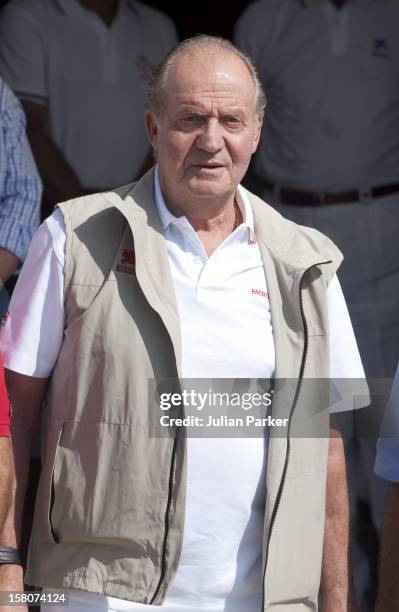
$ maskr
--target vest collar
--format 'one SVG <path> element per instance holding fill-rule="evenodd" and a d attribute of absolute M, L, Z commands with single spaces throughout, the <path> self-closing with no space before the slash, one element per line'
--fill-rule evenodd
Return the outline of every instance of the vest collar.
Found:
<path fill-rule="evenodd" d="M 294 272 L 300 273 L 312 266 L 324 261 L 331 260 L 338 266 L 343 258 L 333 243 L 327 238 L 315 230 L 303 227 L 300 233 L 296 224 L 286 219 L 270 206 L 249 191 L 241 187 L 249 199 L 253 211 L 255 231 L 257 238 L 274 259 L 279 260 Z M 162 234 L 162 226 L 154 204 L 154 176 L 155 168 L 151 168 L 138 182 L 134 184 L 120 203 L 121 210 L 123 210 L 126 217 L 149 225 L 153 230 Z M 113 204 L 118 196 L 112 193 Z M 320 243 L 323 252 L 321 257 L 320 250 Z"/>
<path fill-rule="evenodd" d="M 296 376 L 299 368 L 298 364 L 287 364 L 283 357 L 286 352 L 286 342 L 303 343 L 302 331 L 289 316 L 287 310 L 287 303 L 294 305 L 293 312 L 299 312 L 299 283 L 306 270 L 318 264 L 330 264 L 327 278 L 332 276 L 343 257 L 330 240 L 314 230 L 307 228 L 301 228 L 281 216 L 278 212 L 254 195 L 246 191 L 253 210 L 255 229 L 266 274 L 271 307 L 277 357 L 276 366 L 276 376 L 289 377 Z M 150 303 L 163 318 L 174 344 L 178 365 L 181 352 L 180 325 L 175 294 L 162 227 L 154 202 L 154 167 L 139 181 L 129 188 L 124 197 L 112 192 L 104 195 L 125 217 L 131 227 L 135 244 L 137 277 Z"/>

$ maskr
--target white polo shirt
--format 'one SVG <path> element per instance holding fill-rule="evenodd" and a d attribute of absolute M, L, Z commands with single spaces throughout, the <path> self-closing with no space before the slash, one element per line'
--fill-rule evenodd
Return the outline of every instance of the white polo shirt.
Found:
<path fill-rule="evenodd" d="M 119 0 L 119 10 L 111 26 L 107 26 L 96 13 L 85 8 L 76 0 L 14 0 L 5 6 L 0 15 L 0 73 L 19 97 L 47 105 L 49 114 L 49 129 L 50 135 L 78 176 L 84 187 L 105 190 L 133 181 L 150 150 L 143 121 L 144 105 L 147 84 L 152 70 L 177 41 L 175 29 L 170 19 L 150 6 L 131 0 Z"/>
<path fill-rule="evenodd" d="M 238 611 L 259 612 L 262 592 L 261 563 L 268 444 L 266 437 L 219 438 L 193 437 L 187 440 L 187 492 L 184 536 L 180 564 L 162 609 L 168 612 Z M 243 190 L 239 186 L 236 198 L 243 216 L 243 223 L 208 257 L 194 230 L 185 217 L 175 218 L 166 207 L 156 172 L 155 187 L 156 203 L 166 243 L 181 323 L 182 339 L 182 378 L 268 378 L 273 376 L 275 364 L 273 332 L 266 282 L 259 248 L 255 238 L 252 210 Z M 61 345 L 64 326 L 63 297 L 63 273 L 65 230 L 61 212 L 56 211 L 37 232 L 11 301 L 9 315 L 0 334 L 0 346 L 6 368 L 25 374 L 42 377 L 50 376 Z M 363 378 L 364 374 L 344 299 L 335 276 L 328 289 L 329 324 L 331 339 L 331 376 Z M 115 610 L 152 611 L 153 607 L 79 591 L 72 591 L 69 612 L 76 612 L 84 604 Z M 41 334 L 43 329 L 49 329 L 48 335 Z M 352 407 L 348 401 L 342 409 Z"/>
<path fill-rule="evenodd" d="M 278 185 L 310 190 L 340 191 L 365 188 L 397 182 L 399 174 L 399 64 L 399 3 L 395 0 L 347 0 L 340 10 L 329 0 L 258 0 L 249 6 L 237 23 L 234 43 L 252 57 L 266 92 L 268 103 L 262 135 L 254 166 L 258 174 Z"/>

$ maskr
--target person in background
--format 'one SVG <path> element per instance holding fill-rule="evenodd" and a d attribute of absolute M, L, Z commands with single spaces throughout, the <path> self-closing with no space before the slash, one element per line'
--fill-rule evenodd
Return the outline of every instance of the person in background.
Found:
<path fill-rule="evenodd" d="M 397 315 L 399 309 L 399 82 L 397 75 L 399 64 L 399 3 L 395 0 L 259 0 L 249 5 L 237 22 L 234 39 L 237 46 L 252 57 L 268 97 L 268 110 L 260 143 L 252 169 L 253 189 L 285 216 L 297 223 L 316 228 L 331 238 L 344 255 L 340 278 L 372 394 L 374 388 L 373 379 L 393 377 L 399 356 L 399 328 Z M 375 579 L 376 547 L 386 484 L 374 476 L 375 444 L 379 429 L 377 414 L 381 414 L 383 407 L 376 401 L 370 409 L 357 417 L 354 426 L 359 436 L 348 444 L 352 505 L 355 528 L 362 531 L 355 540 L 354 560 L 363 610 L 372 610 Z"/>
<path fill-rule="evenodd" d="M 5 287 L 6 281 L 12 281 L 27 254 L 29 245 L 34 232 L 38 226 L 40 214 L 40 202 L 42 187 L 27 139 L 25 129 L 25 119 L 23 111 L 19 102 L 4 81 L 0 78 L 0 318 L 5 313 L 9 300 L 9 293 Z"/>
<path fill-rule="evenodd" d="M 146 86 L 152 69 L 177 41 L 175 29 L 170 19 L 155 9 L 135 0 L 11 0 L 0 13 L 0 72 L 21 100 L 27 116 L 29 140 L 44 184 L 44 215 L 48 214 L 56 202 L 90 192 L 105 190 L 131 182 L 140 176 L 152 163 L 142 119 Z"/>

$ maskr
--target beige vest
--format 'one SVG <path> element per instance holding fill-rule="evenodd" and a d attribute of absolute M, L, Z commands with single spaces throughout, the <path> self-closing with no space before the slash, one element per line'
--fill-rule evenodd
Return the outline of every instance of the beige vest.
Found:
<path fill-rule="evenodd" d="M 180 329 L 175 296 L 165 243 L 154 205 L 153 170 L 137 183 L 114 192 L 89 196 L 60 205 L 66 224 L 65 297 L 66 325 L 63 343 L 51 380 L 44 408 L 43 467 L 38 491 L 26 581 L 37 586 L 83 589 L 146 604 L 161 604 L 178 566 L 183 532 L 185 496 L 185 437 L 155 438 L 148 436 L 148 406 L 154 394 L 149 395 L 147 380 L 178 379 L 181 350 Z M 264 610 L 283 611 L 317 610 L 322 554 L 328 435 L 328 411 L 319 397 L 303 400 L 302 378 L 329 377 L 326 288 L 342 257 L 329 240 L 314 230 L 300 227 L 286 220 L 258 198 L 248 193 L 254 214 L 255 228 L 264 264 L 271 305 L 276 354 L 276 385 L 273 415 L 291 415 L 290 431 L 270 439 L 267 475 L 264 545 Z M 299 437 L 296 429 L 307 423 Z M 287 384 L 285 378 L 294 378 L 295 384 Z"/>

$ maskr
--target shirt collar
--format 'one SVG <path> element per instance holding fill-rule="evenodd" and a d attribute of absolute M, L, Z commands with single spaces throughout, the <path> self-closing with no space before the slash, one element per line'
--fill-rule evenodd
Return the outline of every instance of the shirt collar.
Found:
<path fill-rule="evenodd" d="M 186 217 L 181 217 L 179 218 L 173 215 L 166 205 L 164 197 L 161 189 L 159 175 L 158 164 L 155 169 L 154 178 L 155 203 L 160 220 L 163 232 L 171 225 L 180 226 L 187 223 Z M 254 222 L 252 210 L 249 200 L 245 192 L 239 184 L 236 193 L 236 201 L 239 207 L 243 217 L 243 223 L 249 230 L 249 237 L 252 242 L 255 239 Z"/>

